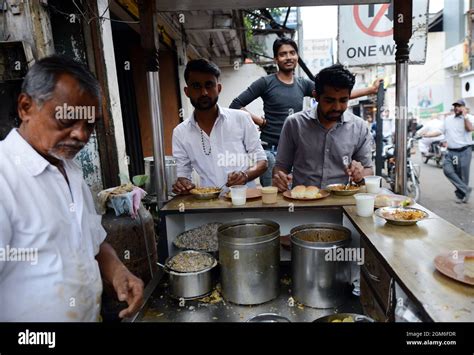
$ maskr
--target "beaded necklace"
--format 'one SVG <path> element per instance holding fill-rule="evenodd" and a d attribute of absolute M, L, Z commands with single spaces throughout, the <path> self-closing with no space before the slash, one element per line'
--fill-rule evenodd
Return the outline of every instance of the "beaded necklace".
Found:
<path fill-rule="evenodd" d="M 204 136 L 203 131 L 204 130 L 200 129 L 201 137 L 202 146 L 204 154 L 208 156 L 211 154 L 211 144 L 209 144 L 209 150 L 207 153 L 206 150 L 204 140 Z"/>

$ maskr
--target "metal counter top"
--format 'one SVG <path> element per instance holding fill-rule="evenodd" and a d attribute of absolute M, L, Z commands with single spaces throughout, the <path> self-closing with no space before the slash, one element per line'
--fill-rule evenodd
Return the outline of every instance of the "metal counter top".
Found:
<path fill-rule="evenodd" d="M 224 300 L 221 295 L 216 303 L 211 303 L 207 300 L 196 300 L 181 302 L 170 297 L 167 292 L 167 275 L 158 275 L 154 285 L 150 283 L 151 288 L 154 288 L 142 309 L 132 321 L 139 322 L 244 322 L 257 315 L 264 313 L 273 313 L 287 318 L 292 322 L 311 322 L 326 315 L 344 312 L 362 314 L 362 309 L 357 296 L 353 296 L 348 285 L 346 303 L 336 308 L 318 309 L 307 307 L 297 303 L 291 297 L 290 264 L 282 261 L 280 284 L 281 290 L 278 298 L 260 305 L 246 306 L 236 305 Z"/>

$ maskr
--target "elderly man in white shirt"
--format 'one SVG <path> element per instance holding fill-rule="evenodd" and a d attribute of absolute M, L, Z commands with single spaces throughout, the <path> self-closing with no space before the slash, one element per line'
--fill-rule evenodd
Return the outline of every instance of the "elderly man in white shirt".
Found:
<path fill-rule="evenodd" d="M 13 129 L 0 145 L 0 321 L 76 321 L 99 321 L 102 289 L 102 278 L 114 288 L 120 301 L 126 301 L 129 307 L 121 311 L 120 317 L 130 316 L 138 310 L 143 301 L 143 282 L 128 271 L 109 244 L 104 241 L 106 233 L 101 224 L 101 217 L 96 213 L 91 194 L 82 176 L 82 171 L 72 160 L 87 142 L 100 115 L 100 88 L 97 81 L 88 70 L 78 63 L 64 57 L 52 56 L 38 61 L 26 75 L 18 101 L 18 113 L 22 122 L 19 129 Z"/>
<path fill-rule="evenodd" d="M 241 110 L 228 109 L 217 106 L 218 96 L 222 88 L 219 82 L 220 71 L 215 64 L 204 59 L 198 59 L 188 62 L 185 72 L 185 78 L 187 85 L 185 92 L 195 109 L 193 115 L 175 128 L 173 134 L 173 155 L 177 160 L 177 172 L 178 178 L 173 187 L 174 192 L 180 194 L 188 193 L 195 186 L 191 181 L 191 174 L 193 167 L 201 179 L 201 186 L 226 186 L 242 185 L 255 186 L 254 180 L 265 172 L 267 165 L 267 158 L 260 142 L 257 129 L 248 113 Z"/>
<path fill-rule="evenodd" d="M 466 105 L 464 100 L 461 99 L 453 103 L 454 115 L 446 117 L 442 128 L 436 132 L 425 134 L 424 137 L 436 137 L 444 134 L 448 145 L 448 149 L 443 166 L 443 170 L 445 175 L 456 188 L 455 193 L 457 198 L 456 203 L 468 203 L 472 190 L 469 184 L 470 165 L 472 158 L 472 133 L 474 130 L 474 118 L 466 112 Z"/>

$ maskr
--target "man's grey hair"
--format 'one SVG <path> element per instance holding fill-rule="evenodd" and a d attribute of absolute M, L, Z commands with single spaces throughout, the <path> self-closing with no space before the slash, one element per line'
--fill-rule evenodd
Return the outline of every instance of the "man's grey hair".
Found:
<path fill-rule="evenodd" d="M 61 74 L 68 74 L 77 80 L 81 89 L 98 99 L 99 105 L 98 109 L 101 113 L 102 103 L 100 85 L 98 81 L 90 71 L 82 64 L 70 58 L 64 56 L 54 55 L 42 59 L 36 62 L 28 72 L 25 77 L 22 86 L 21 91 L 31 97 L 37 105 L 41 106 L 53 97 L 53 93 L 57 82 Z"/>

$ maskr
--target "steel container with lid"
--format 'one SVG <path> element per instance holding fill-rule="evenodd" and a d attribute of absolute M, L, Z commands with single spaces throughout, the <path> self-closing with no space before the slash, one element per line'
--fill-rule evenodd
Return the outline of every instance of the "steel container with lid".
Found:
<path fill-rule="evenodd" d="M 344 248 L 348 246 L 351 240 L 351 234 L 350 230 L 340 225 L 323 223 L 302 225 L 292 229 L 290 233 L 292 260 L 292 292 L 295 300 L 307 306 L 318 308 L 330 308 L 338 306 L 344 303 L 349 295 L 350 271 L 350 261 L 337 258 L 338 253 L 344 253 Z"/>
<path fill-rule="evenodd" d="M 277 297 L 279 292 L 280 232 L 280 228 L 278 224 L 272 221 L 262 219 L 251 218 L 234 221 L 220 226 L 218 230 L 219 258 L 221 266 L 221 278 L 223 297 L 233 303 L 245 305 L 261 304 Z"/>
<path fill-rule="evenodd" d="M 172 156 L 165 156 L 165 171 L 167 187 L 167 195 L 172 197 L 172 185 L 176 182 L 177 178 L 177 165 L 176 158 Z M 150 194 L 156 193 L 155 182 L 154 157 L 153 156 L 144 158 L 145 166 L 145 174 L 150 177 L 145 185 L 145 190 Z"/>

